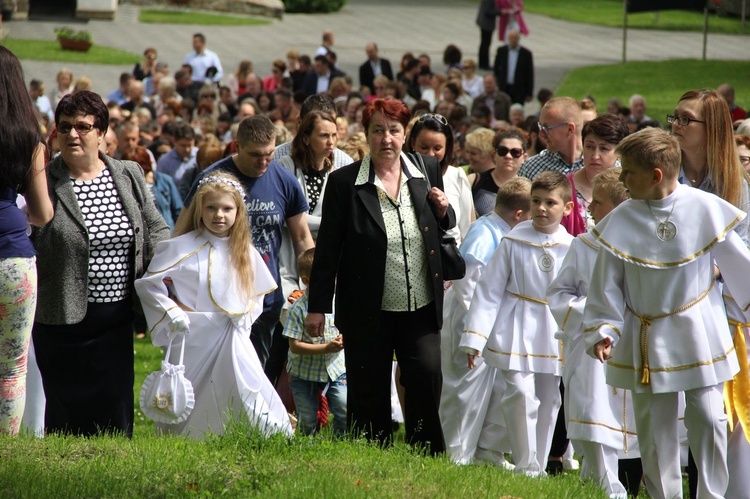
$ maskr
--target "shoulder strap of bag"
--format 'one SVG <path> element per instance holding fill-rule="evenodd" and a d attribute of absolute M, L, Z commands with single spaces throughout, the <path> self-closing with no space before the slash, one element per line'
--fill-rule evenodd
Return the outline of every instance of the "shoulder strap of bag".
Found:
<path fill-rule="evenodd" d="M 428 169 L 426 164 L 424 162 L 422 155 L 418 153 L 408 153 L 408 156 L 411 160 L 420 170 L 426 178 L 428 185 L 428 190 L 432 187 L 437 187 L 442 190 L 444 190 L 442 179 L 439 170 L 439 163 L 437 169 Z"/>

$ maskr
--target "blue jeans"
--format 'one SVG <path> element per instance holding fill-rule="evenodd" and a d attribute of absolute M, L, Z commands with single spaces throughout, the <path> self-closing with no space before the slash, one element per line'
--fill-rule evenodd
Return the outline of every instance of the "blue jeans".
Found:
<path fill-rule="evenodd" d="M 318 423 L 317 413 L 319 408 L 318 393 L 325 388 L 326 383 L 306 380 L 293 376 L 290 385 L 297 410 L 298 420 L 297 428 L 303 435 L 313 434 L 317 431 Z M 347 395 L 346 374 L 342 374 L 336 381 L 331 381 L 326 396 L 329 406 L 329 410 L 334 416 L 333 431 L 336 436 L 343 436 L 346 432 Z"/>

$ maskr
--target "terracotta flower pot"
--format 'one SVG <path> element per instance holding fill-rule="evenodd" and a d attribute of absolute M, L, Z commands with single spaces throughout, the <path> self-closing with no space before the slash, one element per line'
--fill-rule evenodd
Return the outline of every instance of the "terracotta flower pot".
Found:
<path fill-rule="evenodd" d="M 59 38 L 58 40 L 63 50 L 69 50 L 87 52 L 94 45 L 90 42 L 86 41 L 69 39 L 65 38 Z"/>

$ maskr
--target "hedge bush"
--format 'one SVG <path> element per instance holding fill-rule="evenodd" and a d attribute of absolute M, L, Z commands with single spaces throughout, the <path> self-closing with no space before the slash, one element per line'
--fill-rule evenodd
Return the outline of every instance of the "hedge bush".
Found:
<path fill-rule="evenodd" d="M 338 11 L 346 4 L 347 0 L 284 0 L 285 8 L 286 12 L 291 13 L 326 13 Z"/>

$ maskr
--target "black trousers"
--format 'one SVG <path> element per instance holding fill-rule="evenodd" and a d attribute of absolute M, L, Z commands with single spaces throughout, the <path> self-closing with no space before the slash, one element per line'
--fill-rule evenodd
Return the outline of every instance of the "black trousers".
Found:
<path fill-rule="evenodd" d="M 274 335 L 274 331 L 279 321 L 283 305 L 279 304 L 278 306 L 263 312 L 252 326 L 251 331 L 250 338 L 258 356 L 262 367 L 265 369 L 267 363 L 270 358 Z"/>
<path fill-rule="evenodd" d="M 272 385 L 276 385 L 284 370 L 288 356 L 289 348 L 289 339 L 283 336 L 284 327 L 279 320 L 273 332 L 272 344 L 269 356 L 264 368 L 265 373 Z"/>
<path fill-rule="evenodd" d="M 524 89 L 518 84 L 511 85 L 506 85 L 505 92 L 510 96 L 513 103 L 525 104 L 525 98 L 526 98 Z"/>
<path fill-rule="evenodd" d="M 480 69 L 491 69 L 490 60 L 490 49 L 493 31 L 489 31 L 481 30 L 481 38 L 480 45 L 478 53 L 478 65 Z"/>
<path fill-rule="evenodd" d="M 564 406 L 561 405 L 558 415 L 555 428 L 553 435 L 552 443 L 549 455 L 550 458 L 561 458 L 567 449 L 569 442 L 567 435 L 565 419 Z M 560 384 L 561 400 L 564 400 L 564 395 L 565 389 L 562 381 Z"/>
<path fill-rule="evenodd" d="M 433 455 L 444 452 L 445 445 L 438 413 L 442 381 L 440 361 L 440 335 L 435 323 L 435 307 L 434 303 L 413 312 L 381 312 L 377 332 L 373 335 L 366 335 L 359 331 L 342 331 L 344 340 L 347 375 L 347 423 L 355 436 L 363 436 L 386 445 L 392 443 L 391 406 L 390 383 L 394 350 L 401 369 L 401 382 L 405 390 L 405 426 L 407 443 L 427 449 Z"/>
<path fill-rule="evenodd" d="M 37 361 L 41 374 L 46 397 L 45 428 L 46 432 L 58 432 L 84 436 L 120 432 L 128 437 L 132 436 L 134 413 L 134 367 L 132 303 L 130 299 L 112 303 L 88 303 L 86 316 L 80 323 L 69 325 L 50 325 L 35 323 L 32 332 Z"/>

